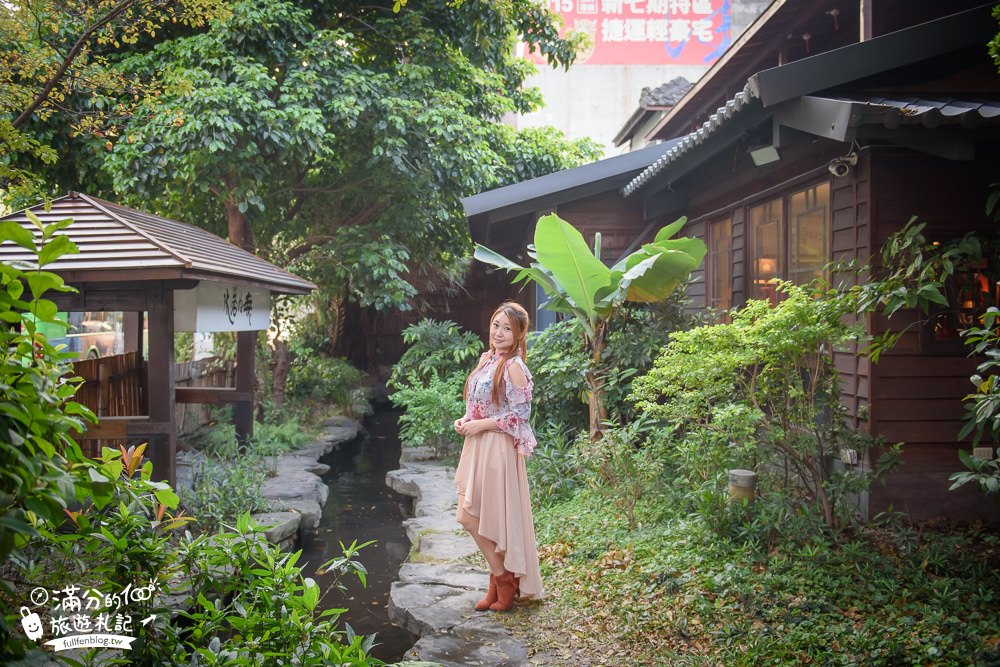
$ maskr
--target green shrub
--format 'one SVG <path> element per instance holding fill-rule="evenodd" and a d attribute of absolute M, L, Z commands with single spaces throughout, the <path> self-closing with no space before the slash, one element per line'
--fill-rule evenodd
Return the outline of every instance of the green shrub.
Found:
<path fill-rule="evenodd" d="M 580 451 L 570 432 L 551 422 L 547 422 L 535 429 L 537 444 L 532 456 L 527 459 L 528 476 L 530 480 L 532 501 L 536 507 L 547 507 L 562 501 L 571 496 L 581 483 L 581 464 L 579 460 Z"/>
<path fill-rule="evenodd" d="M 425 387 L 414 373 L 398 385 L 390 398 L 394 404 L 407 410 L 399 418 L 401 443 L 410 446 L 426 445 L 431 447 L 438 456 L 454 453 L 464 437 L 454 431 L 453 422 L 465 413 L 465 404 L 462 398 L 464 376 L 456 374 L 444 379 L 432 373 Z"/>
<path fill-rule="evenodd" d="M 557 323 L 530 335 L 529 365 L 534 375 L 533 423 L 537 428 L 548 422 L 573 433 L 586 428 L 588 421 L 586 374 L 591 364 L 581 325 L 575 318 Z M 671 332 L 689 327 L 693 320 L 683 310 L 685 299 L 680 289 L 664 302 L 653 304 L 624 304 L 607 337 L 602 364 L 607 370 L 604 378 L 605 402 L 610 420 L 623 423 L 634 418 L 635 412 L 628 399 L 634 377 L 650 368 L 655 357 L 667 342 Z"/>
<path fill-rule="evenodd" d="M 590 443 L 589 437 L 582 436 L 580 446 L 583 461 L 591 471 L 591 484 L 600 493 L 611 500 L 617 509 L 626 517 L 630 529 L 635 529 L 637 524 L 636 509 L 639 502 L 648 496 L 657 494 L 663 466 L 659 453 L 659 446 L 646 440 L 656 431 L 651 420 L 640 418 L 624 426 L 607 428 L 600 439 Z"/>
<path fill-rule="evenodd" d="M 25 557 L 8 563 L 20 576 L 9 601 L 6 589 L 0 589 L 6 603 L 5 620 L 9 625 L 18 621 L 17 605 L 28 599 L 31 589 L 39 584 L 53 590 L 68 586 L 92 586 L 105 596 L 152 585 L 160 594 L 143 599 L 130 596 L 121 613 L 132 617 L 132 635 L 137 637 L 130 650 L 112 657 L 117 665 L 243 665 L 276 664 L 275 659 L 309 667 L 333 664 L 382 665 L 367 654 L 375 639 L 337 628 L 340 608 L 317 609 L 323 594 L 315 582 L 304 577 L 298 563 L 301 552 L 285 553 L 264 538 L 264 528 L 253 525 L 246 513 L 236 518 L 232 527 L 213 535 L 176 535 L 191 518 L 167 512 L 177 506 L 178 498 L 166 483 L 151 481 L 152 466 L 143 460 L 141 447 L 123 451 L 105 449 L 100 460 L 82 462 L 73 469 L 79 509 L 58 521 L 39 521 L 37 535 L 25 549 Z M 356 574 L 364 584 L 366 571 L 356 558 L 360 546 L 355 543 L 320 568 L 336 575 L 335 589 L 343 590 L 338 577 Z M 44 663 L 47 657 L 19 632 L 10 633 L 3 648 L 10 655 L 25 654 L 25 664 Z M 108 658 L 107 648 L 87 650 L 79 664 L 104 664 Z M 140 620 L 154 615 L 156 622 L 140 626 Z"/>
<path fill-rule="evenodd" d="M 194 465 L 192 490 L 183 500 L 188 513 L 197 520 L 200 531 L 212 534 L 225 523 L 233 523 L 241 514 L 265 510 L 267 505 L 260 489 L 267 478 L 267 474 L 258 457 L 239 456 L 228 460 L 201 459 Z"/>
<path fill-rule="evenodd" d="M 329 402 L 343 409 L 349 408 L 353 399 L 353 390 L 361 381 L 364 375 L 343 358 L 319 356 L 306 349 L 296 349 L 288 380 L 287 397 L 294 399 L 321 402 Z"/>
<path fill-rule="evenodd" d="M 478 336 L 470 332 L 462 332 L 454 322 L 423 319 L 419 323 L 410 325 L 403 331 L 403 342 L 409 346 L 394 367 L 388 383 L 390 389 L 406 384 L 410 386 L 420 385 L 427 386 L 434 375 L 440 378 L 466 377 L 474 366 L 484 346 Z"/>
<path fill-rule="evenodd" d="M 855 312 L 851 296 L 834 292 L 818 295 L 813 288 L 784 284 L 787 297 L 775 307 L 764 301 L 751 301 L 733 316 L 733 322 L 676 333 L 650 372 L 633 383 L 633 397 L 639 410 L 676 428 L 676 444 L 665 451 L 678 474 L 686 478 L 693 490 L 714 479 L 721 494 L 727 468 L 735 466 L 757 470 L 761 493 L 779 490 L 789 503 L 804 503 L 819 511 L 826 525 L 837 528 L 855 519 L 854 496 L 887 470 L 899 448 L 889 448 L 886 455 L 870 471 L 838 470 L 834 460 L 841 448 L 856 449 L 861 457 L 873 442 L 851 429 L 839 399 L 840 383 L 833 361 L 833 351 L 860 338 L 859 328 L 845 324 L 845 317 Z"/>

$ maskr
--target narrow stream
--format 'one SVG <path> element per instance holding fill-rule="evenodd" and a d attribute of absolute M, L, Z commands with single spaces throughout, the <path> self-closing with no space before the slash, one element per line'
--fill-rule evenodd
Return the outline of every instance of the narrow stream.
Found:
<path fill-rule="evenodd" d="M 372 655 L 387 662 L 397 662 L 418 639 L 415 635 L 390 623 L 387 614 L 390 587 L 409 552 L 410 544 L 402 524 L 413 499 L 393 492 L 385 483 L 386 472 L 397 468 L 401 449 L 398 437 L 397 411 L 380 407 L 364 424 L 370 435 L 343 444 L 321 460 L 332 467 L 322 478 L 330 487 L 329 498 L 323 510 L 321 522 L 311 539 L 302 545 L 306 576 L 312 576 L 325 591 L 330 585 L 330 575 L 316 575 L 315 569 L 324 562 L 342 554 L 339 543 L 377 541 L 361 551 L 359 558 L 368 571 L 367 588 L 352 577 L 343 581 L 348 589 L 346 596 L 331 589 L 322 600 L 321 608 L 349 608 L 341 618 L 341 623 L 349 623 L 358 634 L 378 634 Z"/>

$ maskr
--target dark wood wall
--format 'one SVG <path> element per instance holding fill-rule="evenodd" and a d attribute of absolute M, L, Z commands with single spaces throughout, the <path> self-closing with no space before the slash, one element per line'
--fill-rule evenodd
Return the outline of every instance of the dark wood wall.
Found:
<path fill-rule="evenodd" d="M 938 516 L 967 520 L 999 518 L 996 503 L 971 485 L 949 493 L 948 475 L 964 469 L 957 456 L 960 444 L 956 438 L 962 426 L 963 398 L 974 388 L 969 379 L 977 361 L 967 356 L 964 346 L 932 346 L 920 322 L 925 318 L 916 312 L 898 314 L 889 322 L 879 316 L 872 324 L 875 331 L 883 331 L 888 324 L 897 330 L 913 324 L 901 341 L 872 368 L 871 391 L 871 423 L 873 432 L 883 435 L 889 443 L 904 442 L 902 465 L 892 473 L 888 484 L 871 489 L 870 510 L 873 515 L 890 507 L 917 517 Z M 878 149 L 871 158 L 871 247 L 877 248 L 914 215 L 928 223 L 925 232 L 929 240 L 949 240 L 972 230 L 993 231 L 984 214 L 987 187 L 1000 173 L 1000 161 L 992 155 L 983 155 L 975 162 L 954 162 L 898 149 Z"/>

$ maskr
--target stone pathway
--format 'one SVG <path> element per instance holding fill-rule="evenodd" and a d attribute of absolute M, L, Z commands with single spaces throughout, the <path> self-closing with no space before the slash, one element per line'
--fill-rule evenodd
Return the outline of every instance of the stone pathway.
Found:
<path fill-rule="evenodd" d="M 398 581 L 392 585 L 389 608 L 390 619 L 422 637 L 405 657 L 438 664 L 444 667 L 473 666 L 506 667 L 530 667 L 527 647 L 494 619 L 492 613 L 478 613 L 472 608 L 485 592 L 489 572 L 469 565 L 464 559 L 478 551 L 474 541 L 455 522 L 457 500 L 453 480 L 454 470 L 432 461 L 429 448 L 404 448 L 399 469 L 387 474 L 387 484 L 397 492 L 414 497 L 414 516 L 403 523 L 414 547 L 409 561 L 401 567 Z"/>

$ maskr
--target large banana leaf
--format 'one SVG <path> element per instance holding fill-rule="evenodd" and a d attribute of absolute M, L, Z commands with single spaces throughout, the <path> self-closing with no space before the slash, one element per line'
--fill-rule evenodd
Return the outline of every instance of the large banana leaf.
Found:
<path fill-rule="evenodd" d="M 538 263 L 545 267 L 564 292 L 568 300 L 587 314 L 590 320 L 595 316 L 595 295 L 610 284 L 611 272 L 599 259 L 595 257 L 578 230 L 553 213 L 538 219 L 535 232 L 535 247 Z"/>
<path fill-rule="evenodd" d="M 672 238 L 687 222 L 687 216 L 682 216 L 673 223 L 662 228 L 654 237 L 654 243 L 658 243 Z"/>
<path fill-rule="evenodd" d="M 667 298 L 689 275 L 702 261 L 687 253 L 675 250 L 664 250 L 656 255 L 643 257 L 642 250 L 632 254 L 636 257 L 635 267 L 651 259 L 653 264 L 629 284 L 626 300 L 637 302 L 656 302 Z"/>

